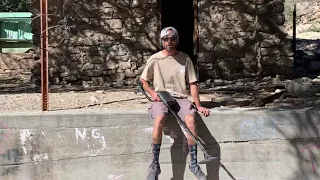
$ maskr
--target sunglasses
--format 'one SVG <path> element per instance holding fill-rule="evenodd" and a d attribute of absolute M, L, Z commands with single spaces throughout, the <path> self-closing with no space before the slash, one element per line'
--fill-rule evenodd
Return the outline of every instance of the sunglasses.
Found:
<path fill-rule="evenodd" d="M 174 41 L 178 39 L 176 37 L 172 37 L 170 38 L 166 37 L 161 39 L 166 42 L 168 42 L 170 39 L 170 41 Z"/>

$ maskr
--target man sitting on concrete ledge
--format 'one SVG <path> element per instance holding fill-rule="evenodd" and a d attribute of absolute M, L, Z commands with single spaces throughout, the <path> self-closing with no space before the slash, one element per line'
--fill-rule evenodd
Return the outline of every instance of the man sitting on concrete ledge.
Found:
<path fill-rule="evenodd" d="M 197 136 L 197 129 L 195 115 L 197 110 L 205 116 L 209 116 L 210 110 L 201 106 L 198 90 L 197 79 L 194 67 L 192 61 L 188 55 L 176 49 L 179 42 L 179 38 L 177 30 L 173 27 L 167 27 L 162 30 L 160 36 L 163 50 L 151 56 L 148 60 L 146 66 L 141 75 L 140 80 L 143 85 L 143 89 L 150 95 L 153 102 L 149 106 L 148 111 L 150 115 L 154 120 L 152 136 L 152 157 L 153 157 L 151 165 L 149 166 L 147 180 L 157 180 L 159 175 L 161 172 L 159 161 L 159 156 L 162 139 L 162 132 L 165 119 L 169 112 L 167 107 L 162 103 L 157 95 L 157 91 L 167 91 L 175 98 L 180 107 L 178 114 L 181 119 L 184 120 L 187 126 L 193 134 L 195 136 Z M 187 136 L 190 156 L 189 170 L 195 175 L 197 179 L 203 180 L 207 179 L 197 162 L 197 146 L 195 141 L 189 135 Z M 190 92 L 196 107 L 196 110 L 188 98 L 187 86 L 187 82 L 190 87 Z M 151 88 L 148 81 L 152 81 L 154 90 Z"/>

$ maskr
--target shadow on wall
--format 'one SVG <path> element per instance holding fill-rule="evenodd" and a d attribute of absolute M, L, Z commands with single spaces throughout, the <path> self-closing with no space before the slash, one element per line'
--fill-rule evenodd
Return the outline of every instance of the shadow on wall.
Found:
<path fill-rule="evenodd" d="M 199 48 L 200 79 L 204 80 L 208 78 L 220 78 L 229 80 L 243 78 L 252 78 L 279 74 L 284 75 L 288 78 L 292 77 L 293 73 L 293 54 L 291 50 L 291 40 L 287 38 L 287 34 L 284 30 L 284 24 L 285 20 L 283 14 L 284 6 L 282 1 L 278 1 L 268 0 L 256 2 L 242 1 L 217 1 L 201 0 L 199 3 L 199 38 L 200 50 Z"/>
<path fill-rule="evenodd" d="M 188 166 L 187 159 L 189 155 L 188 145 L 187 144 L 187 140 L 179 125 L 174 117 L 170 115 L 170 119 L 165 122 L 163 131 L 165 135 L 169 136 L 174 139 L 174 143 L 171 147 L 170 151 L 171 153 L 172 173 L 173 175 L 172 180 L 183 180 L 184 178 L 185 170 L 189 171 Z M 211 156 L 216 157 L 220 157 L 220 147 L 217 141 L 212 135 L 204 122 L 199 114 L 196 115 L 199 136 L 205 143 L 204 147 Z M 205 165 L 207 170 L 205 173 L 207 174 L 208 180 L 219 180 L 219 168 L 221 164 L 219 160 L 215 160 Z M 198 156 L 204 154 L 198 146 Z M 200 162 L 203 158 L 199 159 Z M 227 170 L 224 166 L 222 167 Z"/>
<path fill-rule="evenodd" d="M 157 7 L 157 2 L 139 1 L 116 1 L 112 0 L 102 1 L 97 0 L 93 1 L 84 0 L 78 1 L 71 0 L 63 1 L 49 1 L 49 14 L 55 14 L 49 17 L 49 26 L 55 27 L 49 30 L 49 81 L 53 84 L 91 86 L 109 86 L 116 85 L 120 86 L 124 84 L 130 85 L 134 82 L 133 78 L 142 71 L 147 58 L 159 48 L 158 40 Z M 34 41 L 37 46 L 40 46 L 39 31 L 39 20 L 33 24 Z M 34 76 L 33 80 L 40 83 L 40 68 L 38 64 L 33 71 Z M 33 4 L 33 14 L 37 14 L 39 9 L 39 4 Z"/>
<path fill-rule="evenodd" d="M 320 175 L 319 166 L 320 158 L 319 154 L 320 148 L 320 133 L 319 129 L 320 119 L 319 109 L 309 108 L 311 109 L 302 110 L 299 112 L 293 112 L 292 117 L 294 119 L 289 119 L 284 115 L 278 119 L 278 123 L 273 124 L 274 128 L 289 142 L 292 147 L 290 152 L 292 156 L 297 158 L 297 163 L 298 167 L 296 172 L 292 172 L 292 177 L 288 178 L 288 180 L 315 179 L 319 179 Z M 281 126 L 281 124 L 289 124 L 297 127 L 294 133 L 285 132 Z"/>
<path fill-rule="evenodd" d="M 258 118 L 249 120 L 252 125 L 257 127 L 255 128 L 251 127 L 250 132 L 254 134 L 256 138 L 261 135 L 266 139 L 271 140 L 277 140 L 281 139 L 286 141 L 286 143 L 290 145 L 290 148 L 284 148 L 279 151 L 279 156 L 277 157 L 279 161 L 285 161 L 289 164 L 288 157 L 295 163 L 290 166 L 291 169 L 297 169 L 291 172 L 286 172 L 285 176 L 290 178 L 287 180 L 316 179 L 320 178 L 319 166 L 320 158 L 319 154 L 320 146 L 320 132 L 319 128 L 320 120 L 319 108 L 307 108 L 305 109 L 294 109 L 289 114 L 287 109 L 272 109 L 266 110 L 268 114 L 267 120 Z M 246 110 L 247 112 L 259 110 L 259 109 Z M 280 157 L 282 153 L 287 157 Z M 283 110 L 288 112 L 281 113 Z M 272 116 L 274 112 L 276 116 Z"/>

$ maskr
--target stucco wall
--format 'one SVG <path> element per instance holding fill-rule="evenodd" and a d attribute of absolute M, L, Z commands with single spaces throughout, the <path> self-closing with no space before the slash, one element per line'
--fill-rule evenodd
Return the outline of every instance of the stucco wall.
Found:
<path fill-rule="evenodd" d="M 0 179 L 9 180 L 13 179 L 34 180 L 85 180 L 89 179 L 102 180 L 127 180 L 146 179 L 148 166 L 151 162 L 151 142 L 152 124 L 146 110 L 124 110 L 120 111 L 104 110 L 81 110 L 18 113 L 4 113 L 0 115 Z M 204 142 L 206 150 L 213 156 L 220 157 L 220 161 L 200 165 L 210 180 L 227 179 L 264 180 L 276 179 L 281 180 L 299 180 L 303 179 L 318 180 L 320 176 L 318 163 L 320 159 L 319 148 L 319 111 L 310 109 L 288 110 L 224 108 L 215 108 L 209 117 L 198 117 L 198 129 L 199 135 Z M 159 180 L 178 179 L 195 180 L 187 166 L 191 159 L 187 149 L 187 142 L 177 123 L 174 119 L 169 119 L 165 125 L 160 155 L 161 173 Z M 203 152 L 198 148 L 198 157 L 199 161 L 203 160 Z"/>

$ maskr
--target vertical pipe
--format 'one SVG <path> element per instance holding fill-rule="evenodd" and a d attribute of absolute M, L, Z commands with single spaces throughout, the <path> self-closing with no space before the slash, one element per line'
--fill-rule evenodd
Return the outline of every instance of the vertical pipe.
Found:
<path fill-rule="evenodd" d="M 292 43 L 292 47 L 294 62 L 294 67 L 296 67 L 296 4 L 294 4 L 293 17 L 293 36 Z"/>
<path fill-rule="evenodd" d="M 198 60 L 199 44 L 199 40 L 197 39 L 199 39 L 198 35 L 199 37 L 198 28 L 198 0 L 193 0 L 194 19 L 194 36 L 193 41 L 194 41 L 193 45 L 194 50 L 193 54 L 195 58 L 196 62 L 196 67 L 197 77 L 199 81 L 199 64 Z"/>
<path fill-rule="evenodd" d="M 158 37 L 157 35 L 158 39 L 157 41 L 159 45 L 158 47 L 160 48 L 158 49 L 159 51 L 162 50 L 162 46 L 160 42 L 161 42 L 160 37 L 160 33 L 163 26 L 162 25 L 162 0 L 157 0 L 157 24 L 158 32 L 157 30 Z"/>
<path fill-rule="evenodd" d="M 41 25 L 41 35 L 40 33 L 41 41 L 41 83 L 42 103 L 42 111 L 47 111 L 48 109 L 48 11 L 47 0 L 40 0 L 40 7 L 41 19 L 40 17 L 41 22 L 40 27 Z"/>

